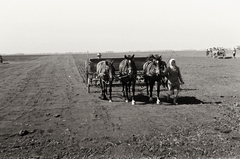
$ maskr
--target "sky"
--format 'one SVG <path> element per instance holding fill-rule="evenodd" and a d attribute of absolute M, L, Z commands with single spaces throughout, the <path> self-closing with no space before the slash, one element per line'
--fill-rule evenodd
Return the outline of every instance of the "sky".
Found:
<path fill-rule="evenodd" d="M 131 51 L 168 50 L 205 49 L 212 47 L 219 47 L 232 48 L 240 44 L 240 0 L 0 0 L 0 53 L 50 53 L 81 52 L 101 52 L 112 51 L 116 52 Z"/>

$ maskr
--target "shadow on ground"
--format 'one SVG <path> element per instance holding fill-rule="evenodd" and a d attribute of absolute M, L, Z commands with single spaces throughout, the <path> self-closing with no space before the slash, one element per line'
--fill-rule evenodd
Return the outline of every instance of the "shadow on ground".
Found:
<path fill-rule="evenodd" d="M 224 57 L 220 57 L 217 59 L 232 59 L 232 56 L 225 56 L 227 57 L 222 58 Z"/>
<path fill-rule="evenodd" d="M 186 97 L 179 97 L 177 101 L 178 104 L 204 104 L 204 102 L 195 98 L 196 97 L 190 97 L 184 96 Z M 145 95 L 141 94 L 139 94 L 135 96 L 135 99 L 136 101 L 141 103 L 144 104 L 156 103 L 157 100 L 156 97 L 153 97 L 153 101 L 151 102 L 149 102 L 149 97 Z M 168 103 L 169 103 L 169 104 L 173 102 L 173 101 L 172 97 L 168 102 L 166 96 L 161 96 L 160 100 L 162 101 L 160 102 Z"/>
<path fill-rule="evenodd" d="M 180 97 L 177 99 L 177 103 L 180 104 L 204 104 L 204 102 L 200 100 L 195 98 L 196 97 L 183 96 L 185 97 Z M 139 94 L 135 96 L 135 100 L 142 103 L 147 104 L 152 103 L 156 103 L 156 99 L 157 101 L 156 97 L 153 97 L 153 101 L 151 102 L 149 102 L 149 97 L 145 95 L 141 94 Z M 170 101 L 165 100 L 167 99 L 166 96 L 162 96 L 160 99 L 162 102 L 171 103 L 173 102 L 173 99 L 168 100 Z"/>
<path fill-rule="evenodd" d="M 141 94 L 139 94 L 135 96 L 135 101 L 140 102 L 146 104 L 150 103 L 149 102 L 149 97 L 145 95 Z M 157 99 L 153 98 L 154 101 L 152 102 L 156 102 L 156 100 Z"/>
<path fill-rule="evenodd" d="M 222 102 L 221 101 L 211 102 L 205 102 L 200 100 L 195 97 L 191 96 L 181 96 L 183 97 L 179 97 L 177 100 L 177 103 L 180 104 L 221 104 Z M 172 102 L 172 101 L 173 100 L 169 101 Z"/>
<path fill-rule="evenodd" d="M 180 104 L 204 104 L 204 102 L 200 100 L 195 97 L 191 96 L 183 96 L 185 97 L 180 97 L 177 99 L 177 103 Z"/>
<path fill-rule="evenodd" d="M 223 103 L 221 101 L 209 102 L 204 101 L 200 100 L 193 96 L 179 96 L 177 100 L 178 105 L 184 105 L 205 104 L 219 104 Z M 149 96 L 142 94 L 138 94 L 136 95 L 135 96 L 135 100 L 138 104 L 142 105 L 149 104 L 153 103 L 152 104 L 156 103 L 157 99 L 155 95 L 153 97 L 153 101 L 150 102 L 149 100 Z M 170 98 L 168 102 L 166 96 L 162 96 L 161 95 L 160 100 L 163 104 L 164 105 L 172 105 L 173 101 L 173 98 Z M 122 95 L 118 94 L 113 94 L 112 97 L 113 101 L 116 102 L 124 102 L 124 97 Z M 131 95 L 129 98 L 129 101 L 131 101 Z M 99 93 L 99 98 L 101 99 L 100 95 Z M 107 99 L 104 100 L 108 100 L 108 96 L 107 95 Z"/>

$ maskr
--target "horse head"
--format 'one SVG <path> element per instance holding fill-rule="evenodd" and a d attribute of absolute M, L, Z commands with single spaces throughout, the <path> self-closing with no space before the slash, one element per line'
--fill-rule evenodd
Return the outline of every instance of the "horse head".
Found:
<path fill-rule="evenodd" d="M 106 71 L 107 76 L 108 74 L 109 80 L 109 81 L 113 81 L 113 80 L 115 76 L 115 67 L 113 66 L 114 60 L 111 61 L 107 60 L 106 59 L 105 63 L 108 69 Z"/>
<path fill-rule="evenodd" d="M 126 72 L 129 77 L 132 77 L 135 73 L 136 75 L 136 70 L 137 72 L 136 67 L 134 60 L 134 55 L 135 57 L 134 53 L 132 56 L 130 55 L 127 56 L 126 54 L 124 57 L 126 62 L 126 66 L 127 70 L 126 71 L 128 72 Z"/>
<path fill-rule="evenodd" d="M 155 66 L 155 72 L 157 76 L 161 74 L 162 72 L 162 55 L 158 56 L 160 55 L 156 55 L 154 56 L 153 57 L 153 63 Z"/>
<path fill-rule="evenodd" d="M 114 79 L 115 75 L 115 69 L 113 65 L 113 62 L 115 61 L 103 60 L 105 61 L 100 61 L 97 65 L 97 72 L 99 77 L 101 78 L 105 81 L 112 81 Z"/>

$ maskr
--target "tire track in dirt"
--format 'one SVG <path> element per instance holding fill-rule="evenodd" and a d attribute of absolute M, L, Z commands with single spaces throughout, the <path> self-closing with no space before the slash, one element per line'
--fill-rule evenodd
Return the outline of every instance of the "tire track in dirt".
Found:
<path fill-rule="evenodd" d="M 0 82 L 1 86 L 7 85 L 1 95 L 0 125 L 1 129 L 0 140 L 3 141 L 2 137 L 15 134 L 22 130 L 42 130 L 47 136 L 55 139 L 68 141 L 68 138 L 74 138 L 74 133 L 70 136 L 65 134 L 66 130 L 73 132 L 87 133 L 85 130 L 87 123 L 91 118 L 92 107 L 88 107 L 89 99 L 86 93 L 85 84 L 83 84 L 77 68 L 74 59 L 71 55 L 61 55 L 57 56 L 50 56 L 29 62 L 21 63 L 17 64 L 17 66 L 8 65 L 10 67 L 0 71 L 5 79 Z M 15 143 L 14 137 L 12 140 L 8 140 L 8 145 Z M 45 147 L 38 151 L 47 151 Z M 8 84 L 9 79 L 14 79 Z M 46 140 L 44 136 L 41 140 Z M 69 140 L 71 143 L 73 140 Z"/>
<path fill-rule="evenodd" d="M 15 79 L 8 84 L 8 91 L 1 95 L 2 99 L 1 106 L 1 121 L 8 121 L 15 122 L 15 121 L 25 117 L 29 114 L 30 117 L 33 114 L 44 116 L 46 111 L 52 112 L 48 110 L 54 110 L 53 113 L 57 113 L 62 114 L 65 109 L 69 109 L 70 105 L 71 105 L 77 102 L 77 98 L 72 96 L 74 95 L 81 94 L 77 91 L 81 91 L 82 87 L 76 87 L 79 83 L 79 75 L 76 74 L 76 68 L 74 73 L 73 67 L 76 67 L 71 55 L 69 56 L 50 56 L 44 58 L 37 61 L 26 63 L 22 63 L 17 66 L 10 69 L 5 70 L 5 77 L 3 72 L 2 73 L 6 80 L 12 79 L 15 75 Z M 9 111 L 9 108 L 12 109 L 12 113 L 5 111 L 7 108 Z M 6 76 L 11 69 L 12 75 Z M 3 85 L 7 82 L 4 82 L 0 85 Z M 7 112 L 5 115 L 4 112 Z M 60 111 L 56 110 L 60 109 Z"/>
<path fill-rule="evenodd" d="M 39 86 L 39 83 L 37 83 L 37 80 L 41 74 L 41 70 L 45 70 L 45 63 L 41 64 L 39 62 L 41 61 L 31 61 L 28 63 L 23 63 L 19 64 L 17 68 L 13 66 L 14 70 L 13 76 L 9 76 L 11 77 L 15 77 L 15 78 L 10 84 L 12 85 L 8 85 L 9 90 L 7 91 L 3 97 L 1 111 L 2 112 L 4 112 L 4 109 L 12 109 L 11 113 L 4 114 L 0 115 L 2 116 L 2 120 L 8 121 L 13 123 L 14 121 L 18 126 L 18 122 L 15 122 L 20 118 L 26 114 L 29 113 L 33 112 L 38 101 L 41 98 L 42 90 Z M 8 71 L 10 70 L 6 70 L 6 74 Z M 14 75 L 18 74 L 18 76 Z"/>
<path fill-rule="evenodd" d="M 11 70 L 6 70 L 4 75 L 3 73 L 3 77 L 6 77 L 6 80 L 3 80 L 3 84 L 2 82 L 1 86 L 6 86 L 5 90 L 3 92 L 2 90 L 1 99 L 1 110 L 2 112 L 5 108 L 9 109 L 13 108 L 16 109 L 15 106 L 19 106 L 24 105 L 24 100 L 13 102 L 19 97 L 17 96 L 21 96 L 22 92 L 26 88 L 29 81 L 32 77 L 32 75 L 30 76 L 27 75 L 28 71 L 24 71 L 27 69 L 34 69 L 40 66 L 38 65 L 27 64 L 25 65 L 18 65 L 19 69 L 13 67 L 12 71 L 11 76 L 9 76 L 5 75 Z M 6 83 L 7 81 L 7 85 Z M 20 107 L 19 109 L 21 109 Z"/>
<path fill-rule="evenodd" d="M 75 63 L 76 66 L 78 70 L 79 74 L 82 78 L 83 83 L 86 83 L 85 79 L 86 81 L 86 79 L 85 60 L 79 57 L 79 55 L 73 55 L 73 56 Z"/>

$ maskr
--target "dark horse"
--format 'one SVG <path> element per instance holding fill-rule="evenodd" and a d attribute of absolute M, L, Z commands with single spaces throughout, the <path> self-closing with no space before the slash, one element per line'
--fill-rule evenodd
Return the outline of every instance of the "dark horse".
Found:
<path fill-rule="evenodd" d="M 128 97 L 128 92 L 130 95 L 130 88 L 132 85 L 132 105 L 135 105 L 135 88 L 137 73 L 137 69 L 135 63 L 133 59 L 134 59 L 134 55 L 130 55 L 126 56 L 125 54 L 124 58 L 126 58 L 120 62 L 119 69 L 119 77 L 122 84 L 122 88 L 123 96 L 125 97 L 125 101 L 128 102 L 129 98 Z"/>
<path fill-rule="evenodd" d="M 112 83 L 114 79 L 115 73 L 115 69 L 113 65 L 113 61 L 104 60 L 99 62 L 98 61 L 97 68 L 97 76 L 99 77 L 100 81 L 101 90 L 102 90 L 101 98 L 105 100 L 108 98 L 106 96 L 107 92 L 107 85 L 109 85 L 109 102 L 112 102 Z"/>
<path fill-rule="evenodd" d="M 1 55 L 0 56 L 0 63 L 3 63 L 3 59 Z"/>
<path fill-rule="evenodd" d="M 147 95 L 149 95 L 149 94 L 148 86 L 150 86 L 150 93 L 149 100 L 151 103 L 153 99 L 152 97 L 153 87 L 155 83 L 156 81 L 157 83 L 157 104 L 159 104 L 161 103 L 160 98 L 160 87 L 161 83 L 165 88 L 166 86 L 166 79 L 164 75 L 165 69 L 166 71 L 167 66 L 166 62 L 162 61 L 162 56 L 154 55 L 156 56 L 150 55 L 147 60 L 147 61 L 143 66 L 143 74 L 146 85 L 147 91 Z"/>

